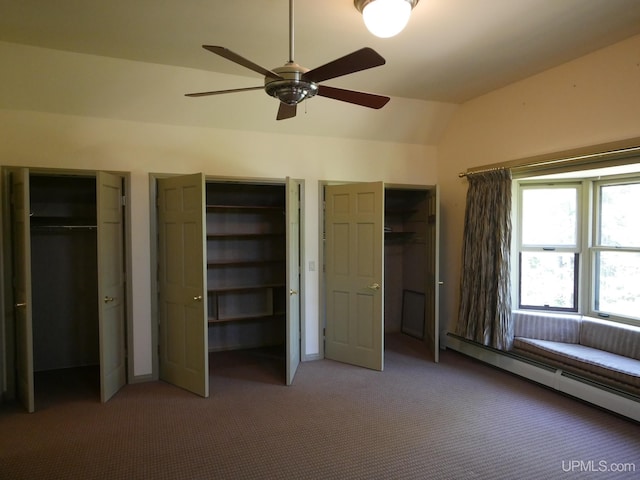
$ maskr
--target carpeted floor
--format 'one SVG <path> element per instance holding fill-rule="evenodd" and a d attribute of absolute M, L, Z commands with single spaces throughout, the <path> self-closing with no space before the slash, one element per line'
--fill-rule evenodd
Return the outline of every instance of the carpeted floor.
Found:
<path fill-rule="evenodd" d="M 282 358 L 273 352 L 246 352 L 211 356 L 211 398 L 203 399 L 160 381 L 126 386 L 107 404 L 99 404 L 96 388 L 87 383 L 77 391 L 67 385 L 46 400 L 37 399 L 38 411 L 28 415 L 13 405 L 0 408 L 0 480 L 37 479 L 511 479 L 638 478 L 640 470 L 640 425 L 545 389 L 451 351 L 442 352 L 440 364 L 429 363 L 420 343 L 405 335 L 387 338 L 385 371 L 381 373 L 326 360 L 301 364 L 293 386 L 284 387 Z M 61 378 L 53 384 L 65 385 Z"/>

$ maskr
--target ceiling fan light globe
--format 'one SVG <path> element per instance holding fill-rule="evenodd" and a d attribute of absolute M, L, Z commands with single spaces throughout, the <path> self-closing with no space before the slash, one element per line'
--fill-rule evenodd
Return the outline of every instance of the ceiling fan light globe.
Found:
<path fill-rule="evenodd" d="M 362 12 L 364 23 L 368 30 L 374 35 L 381 38 L 387 38 L 395 36 L 405 28 L 409 20 L 411 14 L 413 3 L 407 0 L 372 0 L 363 7 Z"/>

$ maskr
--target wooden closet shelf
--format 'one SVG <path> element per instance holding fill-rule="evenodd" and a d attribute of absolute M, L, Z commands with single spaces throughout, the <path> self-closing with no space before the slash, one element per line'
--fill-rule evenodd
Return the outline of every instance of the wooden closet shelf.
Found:
<path fill-rule="evenodd" d="M 210 204 L 206 206 L 206 211 L 223 211 L 230 212 L 228 211 L 247 212 L 274 212 L 272 213 L 280 212 L 284 213 L 285 211 L 284 206 L 280 205 L 275 206 L 263 205 L 232 205 L 214 204 Z"/>
<path fill-rule="evenodd" d="M 43 227 L 66 228 L 96 228 L 96 217 L 91 218 L 91 217 L 84 218 L 56 216 L 40 216 L 31 214 L 30 219 L 31 227 Z"/>
<path fill-rule="evenodd" d="M 215 239 L 217 238 L 222 239 L 245 238 L 253 238 L 276 237 L 283 237 L 287 234 L 283 233 L 235 233 L 209 233 L 206 235 L 208 239 Z"/>
<path fill-rule="evenodd" d="M 416 232 L 410 231 L 385 231 L 385 236 L 395 237 L 393 236 L 402 237 L 408 237 L 416 234 Z"/>
<path fill-rule="evenodd" d="M 283 259 L 268 259 L 266 260 L 232 260 L 208 261 L 207 264 L 210 267 L 242 267 L 257 266 L 273 264 L 282 264 L 287 261 Z"/>
<path fill-rule="evenodd" d="M 275 318 L 283 317 L 286 313 L 275 313 L 271 314 L 267 314 L 248 316 L 243 316 L 219 319 L 208 317 L 208 323 L 222 323 L 242 321 L 261 320 L 267 320 Z"/>
<path fill-rule="evenodd" d="M 416 209 L 386 209 L 384 214 L 400 216 L 415 214 L 419 211 Z"/>
<path fill-rule="evenodd" d="M 273 288 L 285 287 L 285 283 L 276 283 L 272 284 L 266 284 L 246 286 L 219 287 L 209 288 L 208 292 L 215 294 L 222 293 L 228 293 L 248 291 L 264 289 Z"/>

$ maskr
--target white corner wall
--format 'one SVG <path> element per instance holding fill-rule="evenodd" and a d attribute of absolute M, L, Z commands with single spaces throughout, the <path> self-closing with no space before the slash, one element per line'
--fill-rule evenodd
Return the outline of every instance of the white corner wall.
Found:
<path fill-rule="evenodd" d="M 493 92 L 463 104 L 454 115 L 439 145 L 438 158 L 438 179 L 441 190 L 442 223 L 441 278 L 446 284 L 441 290 L 441 326 L 452 328 L 457 318 L 462 240 L 467 181 L 457 175 L 469 168 L 550 153 L 640 137 L 640 35 L 627 40 Z"/>

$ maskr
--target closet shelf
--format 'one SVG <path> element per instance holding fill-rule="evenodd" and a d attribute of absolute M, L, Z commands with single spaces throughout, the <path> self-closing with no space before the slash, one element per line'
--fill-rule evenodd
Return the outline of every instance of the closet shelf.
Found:
<path fill-rule="evenodd" d="M 386 231 L 384 232 L 386 236 L 411 236 L 416 234 L 416 232 L 412 231 Z"/>
<path fill-rule="evenodd" d="M 277 206 L 261 205 L 234 205 L 214 204 L 210 204 L 205 207 L 208 212 L 222 211 L 220 212 L 258 212 L 262 213 L 269 212 L 276 213 L 280 212 L 284 214 L 285 212 L 281 205 Z"/>
<path fill-rule="evenodd" d="M 387 215 L 400 216 L 405 216 L 417 213 L 419 211 L 416 209 L 385 209 L 385 214 Z"/>
<path fill-rule="evenodd" d="M 214 294 L 219 294 L 249 291 L 259 290 L 263 289 L 285 287 L 285 282 L 281 283 L 265 284 L 256 285 L 240 286 L 218 287 L 208 289 L 208 292 Z"/>
<path fill-rule="evenodd" d="M 221 323 L 242 321 L 261 320 L 268 320 L 274 318 L 280 318 L 285 316 L 285 313 L 279 313 L 278 312 L 271 314 L 267 314 L 246 316 L 242 316 L 227 318 L 216 318 L 208 317 L 208 323 Z"/>
<path fill-rule="evenodd" d="M 36 224 L 31 226 L 32 230 L 52 231 L 53 230 L 95 230 L 97 227 L 97 225 L 40 225 Z"/>
<path fill-rule="evenodd" d="M 30 218 L 31 227 L 60 228 L 68 229 L 79 228 L 96 228 L 96 218 L 78 218 L 58 216 L 40 216 L 32 214 Z"/>
<path fill-rule="evenodd" d="M 284 237 L 286 233 L 240 233 L 235 232 L 231 233 L 207 233 L 207 239 L 231 239 L 254 238 L 277 237 Z"/>
<path fill-rule="evenodd" d="M 287 261 L 283 259 L 268 259 L 266 260 L 232 260 L 208 261 L 207 264 L 210 267 L 242 267 L 257 266 L 275 264 L 282 264 Z"/>

